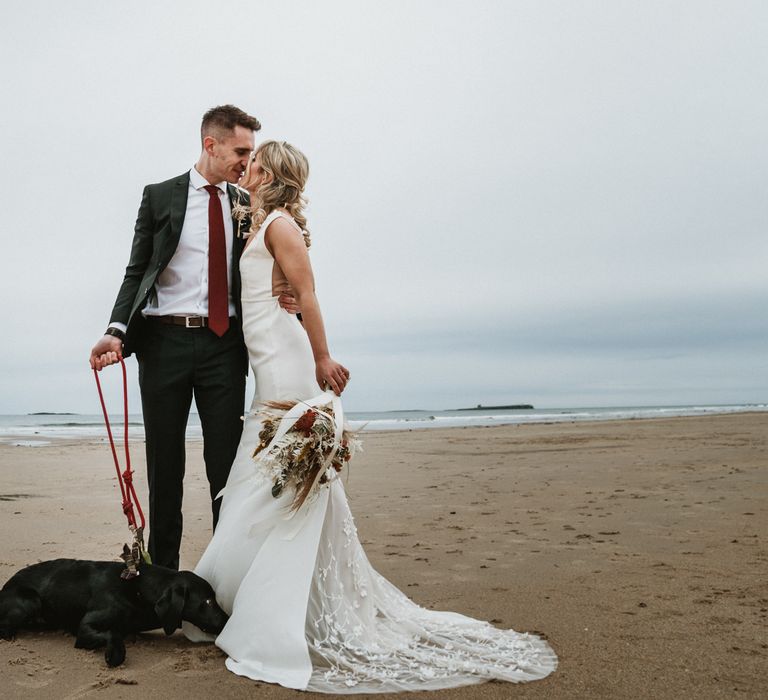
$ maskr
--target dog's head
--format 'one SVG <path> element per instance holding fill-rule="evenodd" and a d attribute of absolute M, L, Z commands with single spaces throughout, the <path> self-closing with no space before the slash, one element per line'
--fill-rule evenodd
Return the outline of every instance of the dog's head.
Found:
<path fill-rule="evenodd" d="M 218 606 L 213 589 L 204 579 L 190 572 L 179 572 L 168 585 L 155 604 L 154 609 L 166 634 L 170 635 L 181 626 L 182 621 L 189 621 L 206 633 L 217 634 L 221 632 L 228 619 L 227 614 Z"/>

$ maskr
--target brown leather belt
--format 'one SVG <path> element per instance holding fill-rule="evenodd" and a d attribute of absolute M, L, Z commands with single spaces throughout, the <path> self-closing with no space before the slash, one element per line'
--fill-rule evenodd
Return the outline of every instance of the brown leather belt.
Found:
<path fill-rule="evenodd" d="M 167 315 L 163 316 L 148 316 L 147 318 L 166 324 L 172 325 L 183 326 L 187 328 L 203 328 L 208 326 L 208 318 L 203 316 L 182 316 Z"/>

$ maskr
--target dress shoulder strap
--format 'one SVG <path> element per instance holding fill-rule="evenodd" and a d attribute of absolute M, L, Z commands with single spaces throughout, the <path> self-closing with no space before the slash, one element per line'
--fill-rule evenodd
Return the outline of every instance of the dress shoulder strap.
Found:
<path fill-rule="evenodd" d="M 291 223 L 296 230 L 301 233 L 301 229 L 292 216 L 284 211 L 275 209 L 265 218 L 259 228 L 259 232 L 263 232 L 276 219 L 281 217 L 286 219 L 290 223 Z"/>
<path fill-rule="evenodd" d="M 284 211 L 275 209 L 267 217 L 263 225 L 265 229 L 270 223 L 276 219 L 281 217 L 286 219 L 290 223 L 291 223 L 296 230 L 301 233 L 301 229 L 294 219 L 291 215 Z"/>
<path fill-rule="evenodd" d="M 273 210 L 264 220 L 260 226 L 260 230 L 263 231 L 276 219 L 280 217 L 286 215 L 282 212 L 277 210 Z"/>

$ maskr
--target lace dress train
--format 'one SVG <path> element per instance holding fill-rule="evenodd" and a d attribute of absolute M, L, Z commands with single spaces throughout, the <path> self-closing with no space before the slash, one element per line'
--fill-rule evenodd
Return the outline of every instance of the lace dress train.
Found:
<path fill-rule="evenodd" d="M 457 613 L 427 610 L 412 601 L 371 567 L 360 542 L 341 479 L 334 479 L 314 493 L 294 516 L 289 515 L 292 492 L 273 498 L 268 470 L 252 459 L 261 426 L 257 417 L 249 414 L 223 500 L 219 524 L 195 571 L 213 585 L 219 604 L 232 616 L 215 643 L 228 654 L 227 667 L 237 674 L 294 688 L 337 694 L 428 690 L 474 684 L 493 679 L 520 682 L 544 678 L 557 667 L 557 658 L 547 642 L 534 635 L 504 630 Z M 281 212 L 272 212 L 247 247 L 240 262 L 243 285 L 244 332 L 256 380 L 258 400 L 305 400 L 319 393 L 308 339 L 298 320 L 280 309 L 274 294 L 275 263 L 263 242 L 265 229 Z M 186 622 L 183 629 L 191 640 L 212 639 Z"/>

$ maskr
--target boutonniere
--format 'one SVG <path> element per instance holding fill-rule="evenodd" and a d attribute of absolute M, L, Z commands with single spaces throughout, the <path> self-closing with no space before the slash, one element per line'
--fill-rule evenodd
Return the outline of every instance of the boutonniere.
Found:
<path fill-rule="evenodd" d="M 237 238 L 245 238 L 250 235 L 250 219 L 252 211 L 251 207 L 245 203 L 244 195 L 247 195 L 247 191 L 237 185 L 234 185 L 236 195 L 232 204 L 231 211 L 232 217 L 237 223 Z M 244 228 L 247 221 L 248 226 L 247 229 Z"/>

